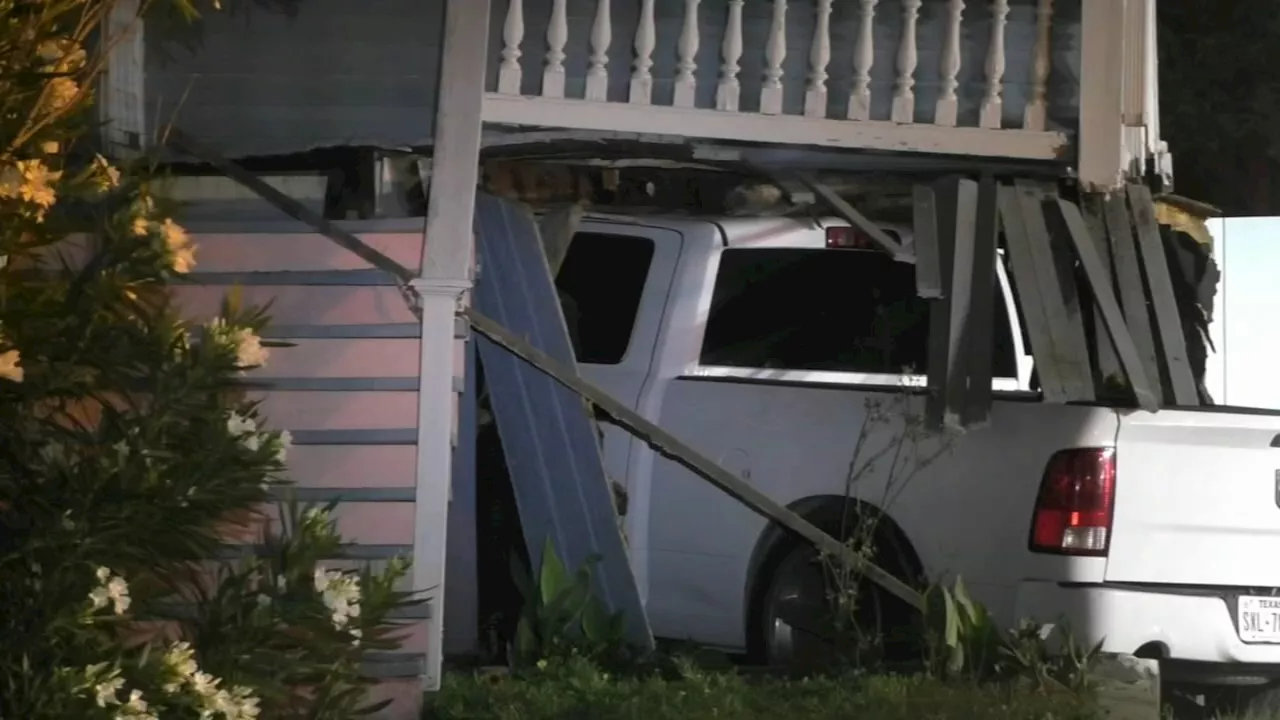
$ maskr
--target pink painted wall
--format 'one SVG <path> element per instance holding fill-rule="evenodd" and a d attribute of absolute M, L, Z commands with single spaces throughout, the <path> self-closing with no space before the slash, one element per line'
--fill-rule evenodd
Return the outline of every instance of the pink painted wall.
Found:
<path fill-rule="evenodd" d="M 192 319 L 212 317 L 229 287 L 207 273 L 291 272 L 326 273 L 369 270 L 370 265 L 316 233 L 191 233 L 197 250 L 196 285 L 178 286 L 177 299 Z M 419 340 L 415 337 L 287 338 L 295 347 L 273 348 L 267 365 L 249 374 L 258 380 L 298 380 L 403 379 L 419 377 Z M 417 390 L 359 391 L 310 389 L 265 391 L 259 395 L 270 426 L 293 431 L 384 431 L 416 429 L 419 409 Z M 417 324 L 398 289 L 386 286 L 288 284 L 288 275 L 272 278 L 282 284 L 241 286 L 241 295 L 246 303 L 271 303 L 272 324 L 294 326 Z M 415 487 L 416 446 L 410 444 L 330 445 L 295 445 L 290 454 L 288 476 L 301 488 L 338 493 L 377 489 L 411 489 Z M 334 513 L 340 531 L 350 540 L 365 545 L 413 547 L 415 526 L 414 502 L 365 502 L 341 502 Z M 408 267 L 418 267 L 423 243 L 422 233 L 382 232 L 362 234 L 361 239 Z M 421 702 L 417 679 L 388 679 L 374 689 L 372 699 L 393 698 L 397 701 L 379 717 L 412 718 Z M 405 654 L 426 652 L 426 621 L 419 620 L 406 627 Z M 357 567 L 360 561 L 335 561 L 335 566 Z M 241 535 L 241 540 L 252 542 L 252 531 Z"/>

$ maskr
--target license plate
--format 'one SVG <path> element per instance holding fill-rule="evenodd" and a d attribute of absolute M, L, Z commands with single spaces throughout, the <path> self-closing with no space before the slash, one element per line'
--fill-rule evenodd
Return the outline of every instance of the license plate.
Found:
<path fill-rule="evenodd" d="M 1267 597 L 1245 596 L 1238 599 L 1238 629 L 1241 640 L 1247 642 L 1280 643 L 1280 597 Z"/>

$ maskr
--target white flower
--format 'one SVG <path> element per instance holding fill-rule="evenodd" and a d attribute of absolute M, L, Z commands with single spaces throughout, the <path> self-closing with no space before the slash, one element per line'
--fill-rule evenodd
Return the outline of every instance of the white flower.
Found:
<path fill-rule="evenodd" d="M 289 450 L 292 448 L 292 435 L 287 429 L 279 433 L 276 443 L 276 454 L 275 459 L 278 464 L 285 466 Z"/>
<path fill-rule="evenodd" d="M 257 425 L 255 419 L 232 411 L 227 422 L 227 427 L 228 433 L 234 436 L 241 436 L 253 434 L 257 432 Z"/>
<path fill-rule="evenodd" d="M 250 329 L 231 326 L 225 319 L 219 317 L 209 321 L 208 328 L 210 334 L 216 342 L 234 351 L 237 366 L 242 369 L 258 367 L 264 365 L 269 357 L 269 351 L 261 345 L 261 338 Z"/>
<path fill-rule="evenodd" d="M 45 465 L 51 467 L 57 467 L 66 464 L 67 458 L 66 446 L 61 443 L 57 442 L 50 442 L 40 450 L 40 456 Z"/>
<path fill-rule="evenodd" d="M 142 698 L 142 694 L 140 690 L 135 689 L 131 691 L 129 700 L 123 705 L 119 709 L 116 714 L 116 720 L 158 720 L 157 716 L 148 709 L 148 703 Z"/>
<path fill-rule="evenodd" d="M 211 698 L 216 693 L 218 684 L 221 683 L 219 679 L 203 671 L 196 671 L 188 678 L 188 682 L 194 692 L 203 698 Z"/>
<path fill-rule="evenodd" d="M 97 684 L 94 689 L 95 701 L 99 707 L 105 707 L 109 704 L 119 704 L 117 693 L 123 686 L 124 682 L 123 678 L 118 677 L 113 674 L 113 676 Z"/>
<path fill-rule="evenodd" d="M 176 692 L 181 683 L 188 682 L 198 671 L 198 667 L 194 657 L 194 652 L 188 642 L 183 641 L 173 644 L 166 653 L 163 660 L 165 667 L 173 679 L 163 688 L 168 692 Z"/>
<path fill-rule="evenodd" d="M 111 604 L 115 615 L 120 615 L 127 611 L 131 603 L 128 586 L 123 577 L 116 575 L 107 567 L 99 567 L 95 573 L 100 585 L 92 590 L 89 595 L 93 610 L 100 610 Z"/>
<path fill-rule="evenodd" d="M 339 571 L 327 571 L 323 566 L 317 565 L 314 572 L 314 584 L 316 591 L 320 593 L 323 602 L 330 612 L 331 622 L 336 629 L 344 629 L 355 619 L 359 618 L 361 610 L 360 606 L 361 592 L 359 580 L 356 576 Z"/>

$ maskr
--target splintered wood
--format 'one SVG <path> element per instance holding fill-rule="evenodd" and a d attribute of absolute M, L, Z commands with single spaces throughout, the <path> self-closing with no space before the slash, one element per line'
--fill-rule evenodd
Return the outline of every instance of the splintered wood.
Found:
<path fill-rule="evenodd" d="M 1201 398 L 1174 286 L 1180 278 L 1172 277 L 1151 193 L 1139 184 L 1107 195 L 1084 194 L 1078 204 L 1059 196 L 1056 186 L 1021 180 L 1003 186 L 988 178 L 980 184 L 968 179 L 948 178 L 914 188 L 914 247 L 917 264 L 917 294 L 930 302 L 929 366 L 930 420 L 934 425 L 963 430 L 988 420 L 991 398 L 996 247 L 1002 234 L 1010 279 L 1042 394 L 1046 402 L 1133 402 L 1143 409 L 1199 405 Z"/>

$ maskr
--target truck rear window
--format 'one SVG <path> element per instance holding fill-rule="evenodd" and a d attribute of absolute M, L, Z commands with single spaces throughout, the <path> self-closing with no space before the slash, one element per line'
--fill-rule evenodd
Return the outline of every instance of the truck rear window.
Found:
<path fill-rule="evenodd" d="M 882 253 L 843 250 L 740 248 L 722 252 L 701 354 L 702 365 L 887 374 L 925 374 L 927 367 L 929 304 L 915 294 L 914 266 L 893 261 Z M 1004 299 L 997 286 L 995 299 L 993 377 L 1016 378 L 1016 360 Z"/>

